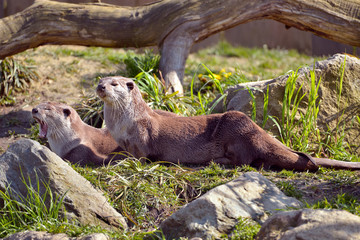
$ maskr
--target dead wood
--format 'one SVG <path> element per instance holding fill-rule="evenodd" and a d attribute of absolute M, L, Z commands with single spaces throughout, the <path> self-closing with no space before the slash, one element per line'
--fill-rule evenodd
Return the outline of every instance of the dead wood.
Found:
<path fill-rule="evenodd" d="M 73 4 L 56 2 L 45 0 L 37 0 L 33 5 L 21 12 L 0 20 L 0 59 L 41 45 L 50 44 L 64 45 L 68 44 L 88 46 L 115 47 L 137 47 L 158 46 L 161 54 L 160 68 L 166 81 L 174 86 L 175 90 L 182 91 L 181 81 L 183 77 L 185 63 L 192 45 L 206 38 L 211 35 L 243 23 L 258 19 L 271 19 L 281 22 L 290 27 L 295 27 L 335 41 L 355 46 L 360 46 L 360 5 L 358 0 L 229 0 L 225 1 L 211 0 L 190 0 L 186 1 L 172 0 L 164 0 L 147 6 L 125 7 L 97 3 L 89 4 Z"/>

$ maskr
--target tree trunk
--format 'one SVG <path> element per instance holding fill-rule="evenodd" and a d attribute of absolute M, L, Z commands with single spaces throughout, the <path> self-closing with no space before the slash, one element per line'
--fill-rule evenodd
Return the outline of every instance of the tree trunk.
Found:
<path fill-rule="evenodd" d="M 272 19 L 298 29 L 312 32 L 322 37 L 354 46 L 360 46 L 360 5 L 358 0 L 231 0 L 224 1 L 214 0 L 164 0 L 147 6 L 131 7 L 124 7 L 98 3 L 90 4 L 74 4 L 55 2 L 44 0 L 37 0 L 32 6 L 19 13 L 0 20 L 0 59 L 38 46 L 48 44 L 70 44 L 88 46 L 117 47 L 135 47 L 158 46 L 161 53 L 160 68 L 167 83 L 171 83 L 175 90 L 182 91 L 181 83 L 184 72 L 185 61 L 193 44 L 206 38 L 211 35 L 243 23 L 258 19 Z"/>

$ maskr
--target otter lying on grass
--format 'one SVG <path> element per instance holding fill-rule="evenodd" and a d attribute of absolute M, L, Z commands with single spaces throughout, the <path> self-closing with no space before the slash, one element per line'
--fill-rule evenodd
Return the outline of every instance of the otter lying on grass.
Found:
<path fill-rule="evenodd" d="M 175 117 L 161 115 L 149 108 L 142 98 L 140 91 L 131 79 L 122 77 L 107 77 L 100 80 L 97 90 L 97 94 L 104 102 L 104 112 L 105 122 L 111 134 L 121 148 L 129 152 L 137 158 L 144 157 L 154 160 L 178 163 L 201 164 L 206 164 L 212 161 L 223 164 L 238 165 L 251 165 L 257 167 L 269 168 L 273 167 L 283 169 L 303 171 L 308 170 L 316 171 L 319 166 L 341 169 L 347 169 L 360 170 L 360 163 L 348 162 L 319 158 L 313 158 L 306 154 L 293 151 L 267 133 L 242 112 L 232 111 L 221 114 L 213 114 L 205 116 L 183 117 Z"/>

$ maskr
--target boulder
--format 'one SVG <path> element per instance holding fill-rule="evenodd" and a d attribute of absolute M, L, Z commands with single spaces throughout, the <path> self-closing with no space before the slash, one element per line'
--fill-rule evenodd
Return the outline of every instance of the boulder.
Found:
<path fill-rule="evenodd" d="M 309 82 L 310 76 L 310 71 L 314 70 L 317 83 L 321 77 L 320 87 L 318 92 L 320 103 L 317 125 L 320 130 L 325 131 L 335 128 L 337 123 L 345 123 L 347 127 L 345 134 L 345 140 L 355 146 L 360 146 L 360 124 L 356 117 L 360 115 L 360 59 L 353 56 L 341 54 L 337 54 L 325 60 L 316 62 L 314 66 L 301 68 L 298 70 L 297 87 L 302 86 L 301 94 L 308 92 L 310 88 Z M 231 87 L 224 92 L 228 94 L 225 102 L 219 103 L 213 112 L 222 112 L 231 110 L 235 110 L 243 112 L 249 116 L 252 116 L 252 105 L 253 101 L 248 89 L 250 89 L 255 97 L 256 109 L 256 123 L 262 127 L 263 117 L 264 96 L 269 86 L 269 97 L 268 114 L 281 119 L 285 85 L 291 73 L 269 80 L 239 84 Z M 278 130 L 270 119 L 264 127 L 275 135 L 278 135 Z M 338 100 L 340 85 L 341 71 L 345 61 L 345 68 L 340 103 Z M 308 99 L 306 95 L 300 105 L 298 111 L 306 112 Z M 360 148 L 356 149 L 360 154 Z"/>
<path fill-rule="evenodd" d="M 269 218 L 262 226 L 255 239 L 262 240 L 294 240 L 298 239 L 315 240 L 330 240 L 360 239 L 360 217 L 343 210 L 305 209 L 278 213 Z"/>
<path fill-rule="evenodd" d="M 280 209 L 285 209 L 291 207 L 300 207 L 300 203 L 296 199 L 286 196 L 272 183 L 260 174 L 255 172 L 244 173 L 241 177 L 226 184 L 216 187 L 197 199 L 183 207 L 161 223 L 160 228 L 167 239 L 176 239 L 182 237 L 192 238 L 197 237 L 205 239 L 219 238 L 223 233 L 227 234 L 231 232 L 240 217 L 249 217 L 261 223 L 268 217 L 267 213 L 273 213 Z"/>
<path fill-rule="evenodd" d="M 19 200 L 18 196 L 27 196 L 27 189 L 24 181 L 35 190 L 39 184 L 39 191 L 42 196 L 45 192 L 46 188 L 43 183 L 48 184 L 53 194 L 60 196 L 65 195 L 64 201 L 64 205 L 67 211 L 67 216 L 74 218 L 82 224 L 100 225 L 106 228 L 115 227 L 127 228 L 126 222 L 122 215 L 117 212 L 107 201 L 103 193 L 96 189 L 84 178 L 70 167 L 67 163 L 46 147 L 41 145 L 37 142 L 29 139 L 21 139 L 11 145 L 5 153 L 0 156 L 0 190 L 5 191 L 9 187 L 13 197 Z"/>
<path fill-rule="evenodd" d="M 69 237 L 65 234 L 52 234 L 45 232 L 29 231 L 25 231 L 27 232 L 22 232 L 16 233 L 10 236 L 3 239 L 4 240 L 108 240 L 109 238 L 105 235 L 101 233 L 97 233 L 91 234 L 87 236 L 74 238 L 75 237 Z"/>

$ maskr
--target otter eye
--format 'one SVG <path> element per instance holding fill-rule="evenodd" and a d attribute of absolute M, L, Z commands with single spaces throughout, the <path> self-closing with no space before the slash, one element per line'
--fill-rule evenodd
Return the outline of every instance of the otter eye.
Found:
<path fill-rule="evenodd" d="M 116 82 L 112 82 L 111 85 L 113 86 L 117 86 L 119 84 Z"/>
<path fill-rule="evenodd" d="M 63 112 L 66 118 L 67 117 L 68 117 L 71 113 L 70 109 L 65 108 L 64 110 L 63 108 Z"/>

